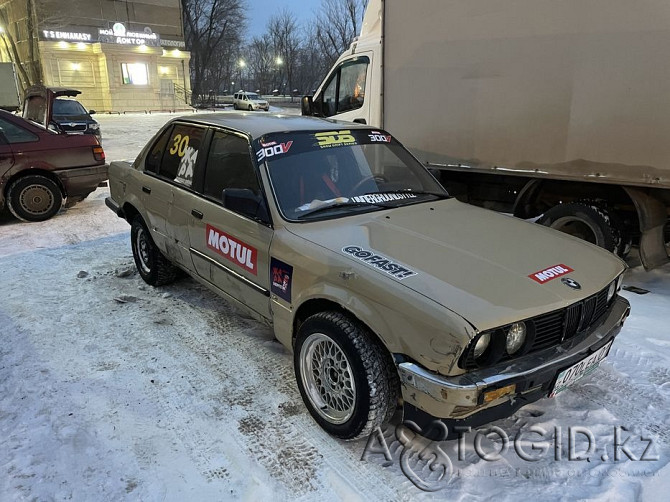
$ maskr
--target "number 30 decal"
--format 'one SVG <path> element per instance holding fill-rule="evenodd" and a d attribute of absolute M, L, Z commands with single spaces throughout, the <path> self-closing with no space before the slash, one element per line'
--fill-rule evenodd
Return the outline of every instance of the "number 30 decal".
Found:
<path fill-rule="evenodd" d="M 177 154 L 180 158 L 184 156 L 189 143 L 189 135 L 182 136 L 181 134 L 177 134 L 174 138 L 174 142 L 173 146 L 169 152 L 172 156 L 173 155 Z"/>

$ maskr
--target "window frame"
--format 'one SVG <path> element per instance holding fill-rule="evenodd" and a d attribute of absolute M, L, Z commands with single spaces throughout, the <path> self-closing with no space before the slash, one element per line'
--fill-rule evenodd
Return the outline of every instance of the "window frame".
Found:
<path fill-rule="evenodd" d="M 341 114 L 361 109 L 365 104 L 365 91 L 362 104 L 355 108 L 348 108 L 340 111 L 340 96 L 342 80 L 342 70 L 347 67 L 364 64 L 366 67 L 366 76 L 365 85 L 367 88 L 368 80 L 367 70 L 370 65 L 370 58 L 366 55 L 359 55 L 354 58 L 343 61 L 329 76 L 319 95 L 319 107 L 324 117 L 334 117 Z M 335 112 L 331 115 L 327 115 L 324 111 L 326 104 L 324 98 L 325 92 L 330 86 L 334 80 L 336 81 L 335 96 Z"/>
<path fill-rule="evenodd" d="M 245 133 L 234 129 L 230 129 L 222 126 L 211 126 L 209 130 L 206 147 L 203 151 L 203 160 L 201 165 L 199 182 L 197 186 L 194 179 L 195 192 L 203 199 L 214 204 L 231 213 L 269 228 L 274 228 L 272 213 L 267 192 L 263 180 L 260 167 L 256 161 L 252 144 L 253 138 Z M 252 167 L 256 176 L 259 186 L 260 195 L 266 205 L 268 217 L 269 221 L 266 222 L 255 219 L 245 214 L 235 212 L 230 209 L 225 207 L 221 199 L 208 195 L 204 194 L 204 185 L 213 139 L 216 132 L 238 136 L 244 139 L 247 143 L 248 151 L 250 158 Z"/>
<path fill-rule="evenodd" d="M 126 86 L 126 85 L 142 87 L 146 87 L 151 85 L 150 73 L 149 68 L 149 64 L 141 61 L 137 62 L 121 62 L 121 81 L 122 85 Z M 126 82 L 125 74 L 128 73 L 128 80 L 131 80 L 132 77 L 130 73 L 127 68 L 129 66 L 136 66 L 139 65 L 143 65 L 146 71 L 146 83 L 140 84 L 132 82 L 133 81 Z"/>

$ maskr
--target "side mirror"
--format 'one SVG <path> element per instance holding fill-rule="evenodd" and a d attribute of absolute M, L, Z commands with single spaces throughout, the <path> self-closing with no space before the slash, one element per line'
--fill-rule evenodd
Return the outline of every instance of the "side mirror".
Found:
<path fill-rule="evenodd" d="M 95 110 L 89 110 L 89 115 L 93 115 L 97 113 Z"/>
<path fill-rule="evenodd" d="M 248 216 L 266 223 L 270 222 L 268 211 L 264 198 L 260 195 L 256 195 L 252 190 L 246 188 L 242 189 L 238 188 L 227 188 L 222 191 L 221 199 L 225 208 L 237 213 Z"/>
<path fill-rule="evenodd" d="M 303 116 L 314 116 L 314 108 L 313 97 L 308 95 L 303 97 L 301 101 L 301 112 Z"/>

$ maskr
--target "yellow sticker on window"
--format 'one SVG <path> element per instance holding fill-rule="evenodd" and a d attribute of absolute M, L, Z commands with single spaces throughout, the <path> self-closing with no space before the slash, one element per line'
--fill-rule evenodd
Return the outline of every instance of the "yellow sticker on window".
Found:
<path fill-rule="evenodd" d="M 177 134 L 174 138 L 174 142 L 172 147 L 169 151 L 170 154 L 173 155 L 177 154 L 180 158 L 184 156 L 187 150 L 189 143 L 189 136 L 187 135 L 182 136 L 181 134 Z"/>
<path fill-rule="evenodd" d="M 324 148 L 351 145 L 356 144 L 356 138 L 352 135 L 350 130 L 342 130 L 340 131 L 333 131 L 320 133 L 316 133 L 315 136 L 318 142 L 318 147 Z"/>

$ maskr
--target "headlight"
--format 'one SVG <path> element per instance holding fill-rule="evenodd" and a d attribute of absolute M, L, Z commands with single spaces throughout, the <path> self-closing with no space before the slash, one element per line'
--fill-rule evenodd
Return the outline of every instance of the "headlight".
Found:
<path fill-rule="evenodd" d="M 479 337 L 475 345 L 473 354 L 475 359 L 479 358 L 486 350 L 490 343 L 491 337 L 490 333 L 485 333 Z"/>
<path fill-rule="evenodd" d="M 521 322 L 513 324 L 507 331 L 506 340 L 506 349 L 507 353 L 511 355 L 518 351 L 523 345 L 526 339 L 526 328 L 525 323 Z"/>
<path fill-rule="evenodd" d="M 615 294 L 617 290 L 617 281 L 613 281 L 610 285 L 608 289 L 607 296 L 607 304 L 611 301 Z"/>
<path fill-rule="evenodd" d="M 616 288 L 617 292 L 621 290 L 623 282 L 623 274 L 621 274 L 618 278 L 616 282 L 617 284 Z"/>
<path fill-rule="evenodd" d="M 89 129 L 97 131 L 100 129 L 100 125 L 98 124 L 89 124 Z"/>

